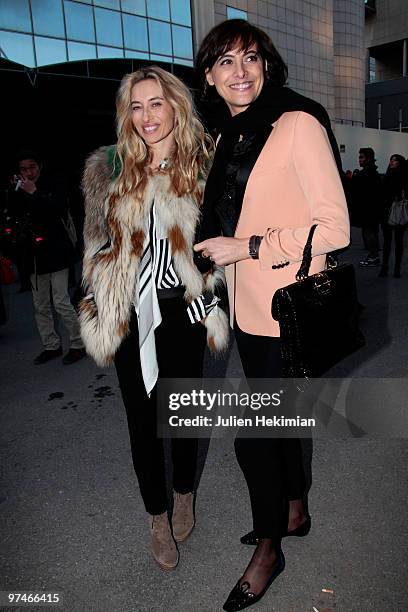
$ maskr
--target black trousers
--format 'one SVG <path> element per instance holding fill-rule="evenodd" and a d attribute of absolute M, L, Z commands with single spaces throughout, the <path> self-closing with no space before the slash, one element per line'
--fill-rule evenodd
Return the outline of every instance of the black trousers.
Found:
<path fill-rule="evenodd" d="M 403 245 L 405 226 L 397 227 L 393 227 L 383 222 L 382 227 L 384 240 L 383 247 L 383 260 L 382 264 L 384 268 L 388 267 L 391 250 L 392 240 L 393 234 L 395 238 L 395 271 L 399 273 L 403 254 Z"/>
<path fill-rule="evenodd" d="M 288 509 L 288 501 L 303 498 L 306 487 L 301 444 L 299 439 L 291 438 L 264 438 L 256 439 L 239 437 L 239 432 L 235 440 L 235 450 L 238 462 L 246 480 L 249 492 L 253 518 L 253 528 L 258 538 L 272 538 L 278 546 L 283 533 L 287 531 Z M 245 375 L 248 378 L 279 378 L 282 374 L 282 368 L 279 338 L 260 336 L 245 333 L 235 324 L 235 336 Z"/>
<path fill-rule="evenodd" d="M 368 253 L 368 257 L 374 258 L 378 258 L 379 246 L 379 228 L 378 224 L 374 224 L 369 226 L 362 226 L 362 234 L 364 246 Z"/>
<path fill-rule="evenodd" d="M 115 357 L 115 364 L 127 417 L 133 463 L 146 511 L 150 514 L 161 514 L 168 508 L 163 439 L 157 438 L 157 391 L 155 387 L 148 398 L 142 378 L 139 351 L 137 317 L 134 312 L 130 324 L 130 333 L 123 341 Z M 162 323 L 155 331 L 156 347 L 160 378 L 201 378 L 206 340 L 206 330 L 201 323 L 191 324 L 186 311 L 186 303 L 182 297 L 160 299 Z M 170 441 L 173 467 L 173 488 L 179 493 L 183 494 L 193 490 L 195 481 L 198 443 L 196 439 L 175 439 Z"/>

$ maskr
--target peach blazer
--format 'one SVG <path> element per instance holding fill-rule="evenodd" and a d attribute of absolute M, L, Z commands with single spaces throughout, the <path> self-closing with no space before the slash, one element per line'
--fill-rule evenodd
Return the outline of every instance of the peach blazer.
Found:
<path fill-rule="evenodd" d="M 226 266 L 226 274 L 231 313 L 231 326 L 235 315 L 239 328 L 248 333 L 265 336 L 280 336 L 279 323 L 272 318 L 271 311 L 272 298 L 276 290 L 293 282 L 301 261 L 303 250 L 311 225 L 317 223 L 317 227 L 313 238 L 311 274 L 324 269 L 326 253 L 349 245 L 349 217 L 344 193 L 325 128 L 312 115 L 299 111 L 285 113 L 274 123 L 274 127 L 253 168 L 247 183 L 240 215 L 235 234 L 240 239 L 255 234 L 264 236 L 259 250 L 259 260 L 248 259 Z M 290 261 L 287 267 L 272 270 L 272 265 Z"/>

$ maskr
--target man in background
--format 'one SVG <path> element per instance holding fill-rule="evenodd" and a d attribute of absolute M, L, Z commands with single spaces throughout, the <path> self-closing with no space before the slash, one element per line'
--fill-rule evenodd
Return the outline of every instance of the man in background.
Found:
<path fill-rule="evenodd" d="M 62 360 L 65 365 L 72 364 L 85 356 L 85 351 L 80 334 L 78 319 L 68 293 L 68 278 L 69 268 L 75 257 L 75 238 L 68 206 L 67 196 L 62 188 L 43 175 L 42 163 L 37 154 L 31 151 L 26 151 L 19 154 L 17 160 L 17 173 L 13 178 L 14 188 L 9 199 L 8 212 L 11 222 L 11 232 L 17 236 L 15 242 L 18 248 L 24 249 L 26 263 L 30 276 L 36 322 L 43 346 L 43 350 L 34 360 L 35 365 L 43 364 L 62 355 L 61 340 L 55 329 L 51 305 L 51 294 L 54 307 L 69 332 L 70 348 Z"/>
<path fill-rule="evenodd" d="M 362 234 L 364 245 L 368 252 L 366 258 L 360 262 L 360 267 L 372 267 L 380 265 L 379 250 L 379 225 L 381 213 L 382 195 L 382 182 L 375 163 L 375 153 L 372 148 L 368 147 L 359 149 L 359 164 L 361 169 L 353 174 L 351 182 L 351 190 L 352 212 L 351 219 L 352 225 L 362 228 Z"/>

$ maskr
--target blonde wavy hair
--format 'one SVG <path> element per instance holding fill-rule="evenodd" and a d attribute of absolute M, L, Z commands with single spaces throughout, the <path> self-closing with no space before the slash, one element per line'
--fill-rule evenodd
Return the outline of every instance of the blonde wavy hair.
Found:
<path fill-rule="evenodd" d="M 117 139 L 115 164 L 121 169 L 116 181 L 116 191 L 119 196 L 130 193 L 142 198 L 147 179 L 146 168 L 151 159 L 150 151 L 132 123 L 131 94 L 134 85 L 146 79 L 153 79 L 160 85 L 164 97 L 174 110 L 175 116 L 175 146 L 169 170 L 170 178 L 174 192 L 179 196 L 190 194 L 199 199 L 200 193 L 198 178 L 206 175 L 209 166 L 210 154 L 214 147 L 212 139 L 206 133 L 197 115 L 190 91 L 178 78 L 157 66 L 150 66 L 124 76 L 117 94 L 116 103 L 116 117 Z"/>

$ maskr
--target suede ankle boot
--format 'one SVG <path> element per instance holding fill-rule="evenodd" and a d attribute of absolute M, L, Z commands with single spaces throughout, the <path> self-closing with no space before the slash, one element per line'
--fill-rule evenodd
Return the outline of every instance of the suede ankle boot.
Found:
<path fill-rule="evenodd" d="M 169 570 L 173 569 L 177 566 L 179 559 L 179 554 L 176 543 L 172 534 L 167 512 L 162 513 L 164 514 L 149 516 L 149 523 L 151 535 L 151 543 L 153 556 L 156 561 L 163 570 Z"/>
<path fill-rule="evenodd" d="M 190 492 L 186 494 L 180 494 L 174 491 L 174 502 L 172 520 L 173 531 L 174 537 L 177 542 L 182 542 L 188 538 L 192 531 L 195 525 L 194 506 L 194 493 Z"/>

